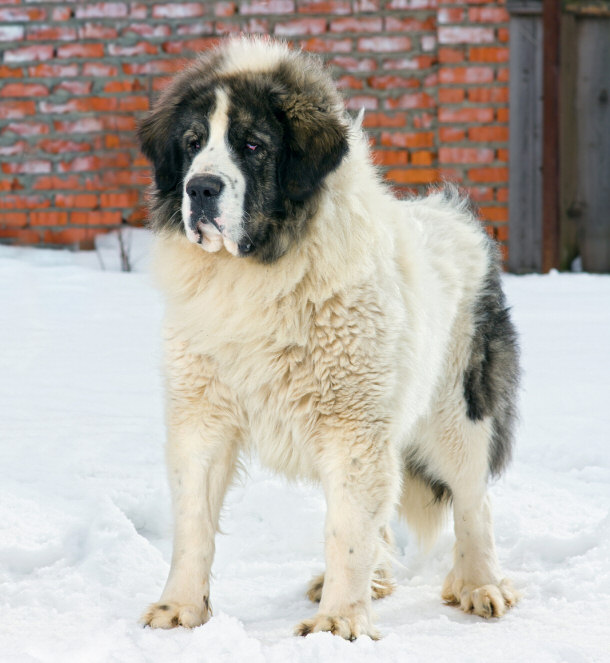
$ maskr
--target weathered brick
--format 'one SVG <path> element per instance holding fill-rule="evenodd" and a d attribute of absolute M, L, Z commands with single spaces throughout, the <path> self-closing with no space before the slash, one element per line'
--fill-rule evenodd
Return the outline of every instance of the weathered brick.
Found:
<path fill-rule="evenodd" d="M 342 33 L 347 32 L 359 34 L 365 32 L 380 32 L 382 29 L 382 18 L 375 18 L 371 17 L 363 18 L 357 18 L 352 17 L 348 18 L 341 18 L 335 19 L 330 22 L 330 32 Z"/>
<path fill-rule="evenodd" d="M 55 195 L 54 203 L 58 207 L 71 208 L 75 209 L 82 208 L 93 208 L 99 205 L 99 199 L 97 195 L 89 193 L 77 194 L 69 194 L 59 193 Z"/>
<path fill-rule="evenodd" d="M 71 27 L 52 25 L 34 25 L 27 28 L 27 40 L 34 40 L 57 41 L 72 41 L 77 39 L 77 32 L 75 28 Z"/>
<path fill-rule="evenodd" d="M 7 49 L 4 53 L 4 63 L 15 63 L 39 61 L 47 61 L 53 59 L 53 46 L 49 45 L 37 44 L 38 45 L 26 46 L 14 49 Z"/>
<path fill-rule="evenodd" d="M 4 85 L 0 89 L 0 97 L 9 98 L 7 97 L 18 98 L 22 98 L 48 96 L 50 90 L 44 85 L 36 83 L 9 83 Z"/>
<path fill-rule="evenodd" d="M 118 2 L 108 2 L 90 3 L 89 2 L 76 5 L 74 14 L 77 19 L 90 18 L 122 18 L 128 16 L 128 7 L 126 3 Z"/>
<path fill-rule="evenodd" d="M 439 70 L 439 80 L 441 84 L 476 84 L 489 83 L 494 80 L 494 71 L 491 67 L 471 66 L 467 67 L 457 67 L 451 68 L 442 66 Z"/>
<path fill-rule="evenodd" d="M 100 43 L 96 44 L 68 44 L 57 47 L 57 57 L 66 59 L 71 58 L 102 58 L 104 55 L 104 45 Z"/>
<path fill-rule="evenodd" d="M 277 36 L 288 37 L 300 35 L 318 35 L 322 34 L 326 31 L 327 23 L 326 19 L 322 18 L 305 18 L 301 19 L 296 19 L 289 21 L 280 22 L 275 25 L 274 31 Z"/>
<path fill-rule="evenodd" d="M 446 147 L 439 148 L 439 161 L 442 163 L 488 163 L 494 161 L 494 150 L 487 148 Z"/>
<path fill-rule="evenodd" d="M 452 26 L 444 26 L 439 28 L 438 33 L 438 43 L 445 44 L 472 43 L 476 44 L 483 43 L 494 43 L 495 37 L 493 28 L 473 26 L 463 26 L 458 27 Z"/>
<path fill-rule="evenodd" d="M 508 181 L 508 168 L 504 167 L 486 167 L 484 168 L 477 168 L 468 170 L 468 176 L 471 181 L 476 182 L 497 182 L 504 183 Z"/>
<path fill-rule="evenodd" d="M 381 36 L 379 37 L 365 37 L 358 39 L 357 47 L 359 51 L 372 52 L 408 51 L 411 47 L 411 41 L 409 37 L 405 36 Z"/>

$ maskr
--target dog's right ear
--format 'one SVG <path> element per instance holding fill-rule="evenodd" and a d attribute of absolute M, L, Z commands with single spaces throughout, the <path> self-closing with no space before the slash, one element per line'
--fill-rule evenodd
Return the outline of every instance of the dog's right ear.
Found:
<path fill-rule="evenodd" d="M 143 153 L 153 165 L 154 169 L 155 184 L 160 193 L 166 194 L 174 190 L 177 186 L 181 178 L 182 156 L 181 149 L 175 132 L 176 128 L 176 105 L 166 98 L 160 100 L 156 107 L 139 123 L 138 135 Z"/>

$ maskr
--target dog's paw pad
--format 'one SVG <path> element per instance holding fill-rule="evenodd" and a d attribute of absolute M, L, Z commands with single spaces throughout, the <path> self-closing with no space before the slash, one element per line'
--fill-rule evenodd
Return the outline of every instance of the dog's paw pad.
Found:
<path fill-rule="evenodd" d="M 210 615 L 207 605 L 198 606 L 193 604 L 181 604 L 170 602 L 159 602 L 151 605 L 141 618 L 140 623 L 145 626 L 149 626 L 153 628 L 159 628 L 168 629 L 180 626 L 189 628 L 193 628 L 201 625 L 208 620 Z"/>

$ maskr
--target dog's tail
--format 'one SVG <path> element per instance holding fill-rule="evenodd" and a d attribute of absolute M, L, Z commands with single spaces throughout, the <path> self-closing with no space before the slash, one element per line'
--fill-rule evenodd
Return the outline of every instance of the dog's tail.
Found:
<path fill-rule="evenodd" d="M 447 521 L 448 509 L 450 502 L 450 493 L 442 488 L 414 473 L 407 470 L 404 475 L 402 492 L 398 508 L 399 515 L 405 519 L 408 525 L 415 533 L 421 546 L 428 549 L 434 544 L 439 533 Z"/>

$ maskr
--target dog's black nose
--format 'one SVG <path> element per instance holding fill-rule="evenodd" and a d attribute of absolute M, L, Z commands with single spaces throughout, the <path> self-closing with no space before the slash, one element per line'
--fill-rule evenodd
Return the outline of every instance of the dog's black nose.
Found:
<path fill-rule="evenodd" d="M 186 186 L 186 192 L 193 202 L 203 209 L 210 200 L 219 196 L 224 187 L 224 183 L 219 177 L 212 175 L 204 175 L 200 176 L 196 176 L 190 179 Z"/>

